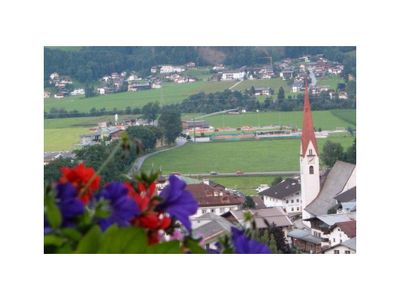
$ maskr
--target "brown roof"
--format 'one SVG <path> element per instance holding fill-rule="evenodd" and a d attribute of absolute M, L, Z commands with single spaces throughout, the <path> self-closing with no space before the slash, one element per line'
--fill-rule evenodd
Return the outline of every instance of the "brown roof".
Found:
<path fill-rule="evenodd" d="M 280 199 L 282 199 L 297 192 L 300 192 L 301 188 L 301 186 L 298 179 L 288 178 L 275 185 L 270 188 L 259 193 L 260 195 L 264 195 L 275 198 Z"/>
<path fill-rule="evenodd" d="M 271 207 L 267 208 L 254 210 L 251 210 L 257 223 L 257 219 L 260 219 L 264 221 L 269 225 L 275 224 L 275 226 L 279 227 L 292 226 L 293 224 L 290 220 L 287 214 L 288 213 L 285 213 L 281 207 Z M 261 221 L 259 221 L 260 223 L 261 225 Z"/>
<path fill-rule="evenodd" d="M 212 186 L 202 183 L 198 184 L 191 184 L 187 185 L 187 190 L 192 193 L 194 197 L 198 202 L 200 207 L 218 206 L 231 205 L 241 205 L 246 200 L 242 197 L 227 191 L 222 191 L 221 189 L 212 187 Z"/>
<path fill-rule="evenodd" d="M 354 220 L 351 221 L 343 222 L 336 223 L 336 226 L 340 228 L 349 238 L 352 238 L 356 236 L 356 221 Z"/>
<path fill-rule="evenodd" d="M 255 209 L 259 209 L 266 208 L 265 204 L 264 203 L 264 202 L 261 197 L 257 196 L 252 197 L 253 199 L 253 201 L 255 205 Z"/>

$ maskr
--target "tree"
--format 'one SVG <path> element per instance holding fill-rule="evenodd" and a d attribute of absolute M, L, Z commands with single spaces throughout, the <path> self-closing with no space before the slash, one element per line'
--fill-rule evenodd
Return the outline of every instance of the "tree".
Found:
<path fill-rule="evenodd" d="M 86 85 L 85 88 L 85 97 L 87 98 L 96 96 L 96 94 L 93 86 Z"/>
<path fill-rule="evenodd" d="M 343 160 L 344 156 L 343 146 L 339 143 L 335 143 L 330 141 L 327 141 L 323 147 L 323 151 L 321 155 L 321 158 L 323 162 L 326 166 L 331 167 L 334 165 L 337 160 Z"/>
<path fill-rule="evenodd" d="M 243 204 L 243 208 L 255 208 L 255 204 L 253 198 L 250 196 L 246 196 L 245 198 L 245 202 Z"/>
<path fill-rule="evenodd" d="M 145 119 L 150 122 L 151 122 L 155 121 L 160 110 L 159 104 L 158 102 L 152 103 L 154 102 L 149 102 L 151 103 L 148 103 L 142 107 L 142 112 L 144 119 Z"/>
<path fill-rule="evenodd" d="M 182 131 L 182 125 L 180 112 L 178 111 L 173 107 L 170 107 L 166 106 L 168 107 L 164 107 L 158 120 L 158 125 L 162 131 L 164 136 L 166 139 L 167 144 L 172 144 Z"/>
<path fill-rule="evenodd" d="M 346 159 L 344 160 L 346 161 L 353 164 L 356 164 L 356 139 L 354 139 L 352 146 L 347 149 L 345 156 Z"/>
<path fill-rule="evenodd" d="M 57 181 L 60 177 L 60 168 L 65 166 L 66 167 L 70 167 L 73 165 L 73 161 L 71 159 L 65 158 L 60 158 L 52 161 L 44 167 L 44 181 L 48 183 L 55 181 Z"/>
<path fill-rule="evenodd" d="M 143 151 L 147 152 L 152 150 L 155 148 L 156 144 L 157 138 L 155 130 L 152 130 L 153 126 L 130 126 L 132 127 L 128 127 L 127 131 L 128 135 L 131 139 L 135 138 L 140 140 L 142 144 L 143 150 Z"/>
<path fill-rule="evenodd" d="M 283 101 L 285 98 L 285 92 L 282 86 L 281 88 L 280 86 L 277 97 L 278 101 Z"/>
<path fill-rule="evenodd" d="M 273 186 L 279 183 L 283 180 L 283 177 L 282 176 L 278 176 L 276 177 L 275 177 L 271 184 L 271 186 Z"/>
<path fill-rule="evenodd" d="M 275 224 L 273 223 L 269 230 L 273 237 L 275 241 L 277 249 L 278 250 L 283 253 L 290 253 L 290 248 L 286 241 L 285 235 L 282 229 L 282 228 L 275 226 Z"/>

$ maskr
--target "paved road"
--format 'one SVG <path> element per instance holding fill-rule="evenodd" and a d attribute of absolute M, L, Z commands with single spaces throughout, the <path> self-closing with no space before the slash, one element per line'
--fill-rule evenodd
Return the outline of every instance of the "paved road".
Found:
<path fill-rule="evenodd" d="M 212 175 L 209 173 L 198 173 L 182 174 L 183 176 L 194 177 L 240 177 L 261 176 L 279 176 L 277 175 L 286 176 L 298 175 L 301 173 L 298 171 L 272 171 L 268 172 L 243 172 L 242 174 L 232 173 L 218 173 L 214 175 Z"/>
<path fill-rule="evenodd" d="M 147 158 L 160 153 L 163 152 L 183 146 L 186 142 L 186 139 L 184 138 L 177 138 L 176 143 L 176 145 L 170 148 L 164 149 L 141 156 L 135 160 L 128 174 L 129 175 L 133 175 L 134 172 L 139 171 L 142 166 L 144 162 Z"/>

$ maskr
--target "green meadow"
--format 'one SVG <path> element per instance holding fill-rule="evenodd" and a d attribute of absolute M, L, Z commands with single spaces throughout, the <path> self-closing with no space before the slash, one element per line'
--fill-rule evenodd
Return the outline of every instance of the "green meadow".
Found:
<path fill-rule="evenodd" d="M 235 172 L 239 170 L 245 172 L 270 171 L 290 171 L 299 170 L 298 162 L 300 143 L 300 139 L 282 139 L 278 140 L 262 140 L 230 142 L 191 143 L 179 148 L 161 153 L 151 157 L 144 162 L 143 170 L 157 169 L 161 169 L 165 175 L 171 172 L 177 172 L 186 174 L 197 173 L 208 173 L 214 171 L 222 173 L 227 172 Z M 347 135 L 343 134 L 344 135 L 332 137 L 327 139 L 317 139 L 320 151 L 327 140 L 341 143 L 345 149 L 352 145 L 353 138 Z"/>
<path fill-rule="evenodd" d="M 262 112 L 256 113 L 250 112 L 237 115 L 217 115 L 203 118 L 208 121 L 210 125 L 217 128 L 222 127 L 231 127 L 235 128 L 245 126 L 256 126 L 279 125 L 283 125 L 292 126 L 298 128 L 302 128 L 303 112 L 301 111 L 293 111 L 289 112 Z M 313 111 L 313 118 L 315 129 L 321 128 L 323 130 L 330 130 L 335 129 L 338 127 L 346 128 L 350 126 L 354 126 L 353 120 L 355 124 L 355 110 L 346 110 L 342 112 L 338 110 L 334 113 L 331 111 Z"/>
<path fill-rule="evenodd" d="M 233 82 L 201 81 L 196 82 L 181 84 L 165 83 L 161 89 L 153 89 L 135 92 L 127 92 L 98 96 L 87 98 L 83 96 L 72 96 L 61 99 L 47 98 L 44 102 L 44 111 L 49 112 L 53 107 L 58 109 L 63 108 L 67 110 L 67 111 L 76 110 L 80 112 L 88 112 L 93 108 L 100 109 L 104 108 L 107 110 L 120 109 L 124 109 L 129 106 L 132 108 L 137 107 L 141 107 L 150 102 L 154 102 L 158 101 L 161 105 L 172 104 L 180 102 L 189 96 L 201 92 L 205 92 L 210 93 L 224 90 L 232 86 Z"/>
<path fill-rule="evenodd" d="M 233 189 L 238 190 L 247 195 L 257 195 L 256 188 L 262 184 L 266 184 L 270 185 L 275 178 L 275 176 L 252 176 L 250 177 L 210 177 L 209 179 L 215 182 L 223 185 L 228 188 L 232 188 Z"/>

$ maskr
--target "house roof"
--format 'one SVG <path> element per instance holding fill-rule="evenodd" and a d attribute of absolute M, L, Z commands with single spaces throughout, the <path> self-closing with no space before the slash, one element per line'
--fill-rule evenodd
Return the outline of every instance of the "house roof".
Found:
<path fill-rule="evenodd" d="M 332 226 L 336 224 L 342 222 L 346 222 L 354 220 L 347 214 L 328 214 L 326 215 L 320 215 L 316 217 L 318 219 L 329 226 Z"/>
<path fill-rule="evenodd" d="M 328 248 L 323 251 L 324 253 L 329 250 L 331 250 L 338 247 L 343 246 L 355 251 L 356 251 L 356 237 L 351 238 L 343 242 L 332 247 Z"/>
<path fill-rule="evenodd" d="M 261 209 L 266 208 L 266 207 L 261 197 L 257 196 L 254 196 L 253 199 L 253 201 L 255 205 L 255 209 Z"/>
<path fill-rule="evenodd" d="M 292 226 L 293 224 L 286 213 L 285 213 L 281 207 L 271 207 L 267 208 L 254 210 L 251 210 L 256 221 L 256 225 L 258 221 L 258 223 L 262 224 L 262 222 L 257 220 L 262 220 L 266 222 L 266 225 L 270 225 L 275 224 L 275 226 L 280 227 Z"/>
<path fill-rule="evenodd" d="M 332 168 L 328 174 L 326 179 L 318 195 L 305 209 L 309 213 L 316 216 L 320 215 L 324 215 L 328 213 L 328 210 L 337 204 L 335 197 L 342 191 L 349 179 L 355 169 L 356 165 L 340 161 L 336 161 L 335 165 Z"/>
<path fill-rule="evenodd" d="M 193 232 L 193 237 L 196 238 L 202 238 L 205 240 L 210 239 L 224 233 L 228 233 L 231 231 L 231 227 L 235 227 L 235 226 L 224 218 L 210 213 L 211 214 L 206 214 L 196 219 L 206 220 L 210 220 L 211 221 L 201 226 L 194 229 Z"/>
<path fill-rule="evenodd" d="M 356 201 L 356 187 L 354 187 L 341 193 L 334 197 L 338 202 L 350 202 Z"/>
<path fill-rule="evenodd" d="M 288 178 L 273 186 L 268 189 L 265 190 L 260 192 L 259 195 L 263 195 L 279 199 L 282 199 L 288 196 L 300 191 L 301 190 L 301 186 L 298 179 Z"/>
<path fill-rule="evenodd" d="M 340 228 L 349 238 L 354 238 L 356 235 L 356 222 L 355 220 L 351 220 L 351 221 L 344 222 L 340 222 L 336 223 L 336 226 Z"/>
<path fill-rule="evenodd" d="M 304 104 L 303 119 L 303 123 L 301 140 L 301 144 L 302 150 L 301 155 L 304 157 L 306 154 L 307 148 L 310 142 L 312 143 L 314 148 L 318 155 L 318 148 L 314 131 L 314 127 L 313 122 L 310 102 L 309 98 L 308 87 L 308 83 L 306 78 L 305 83 Z"/>
<path fill-rule="evenodd" d="M 241 205 L 245 201 L 244 197 L 239 196 L 228 191 L 222 191 L 222 190 L 203 183 L 196 184 L 187 184 L 187 190 L 192 193 L 194 197 L 198 202 L 200 207 L 219 206 L 237 205 Z"/>
<path fill-rule="evenodd" d="M 311 230 L 307 228 L 303 228 L 305 229 L 295 229 L 289 232 L 288 235 L 290 237 L 294 238 L 308 242 L 315 244 L 320 244 L 322 241 L 322 239 L 311 234 Z"/>

